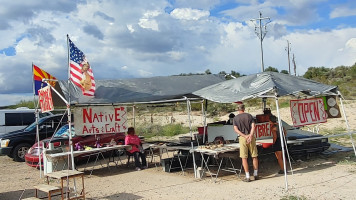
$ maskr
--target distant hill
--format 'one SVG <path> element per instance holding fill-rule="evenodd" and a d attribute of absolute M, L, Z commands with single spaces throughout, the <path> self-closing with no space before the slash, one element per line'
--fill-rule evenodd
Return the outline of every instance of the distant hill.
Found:
<path fill-rule="evenodd" d="M 338 86 L 340 91 L 345 98 L 348 99 L 356 99 L 356 63 L 352 66 L 341 66 L 334 68 L 316 67 L 312 67 L 308 68 L 307 72 L 303 75 L 304 78 L 311 79 L 325 84 Z"/>

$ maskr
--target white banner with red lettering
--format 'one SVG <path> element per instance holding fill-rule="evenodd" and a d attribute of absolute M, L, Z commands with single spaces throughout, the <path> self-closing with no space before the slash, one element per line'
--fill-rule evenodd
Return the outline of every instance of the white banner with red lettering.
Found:
<path fill-rule="evenodd" d="M 76 135 L 87 135 L 104 134 L 111 133 L 126 132 L 127 128 L 127 112 L 125 106 L 89 106 L 87 107 L 78 107 L 74 108 L 74 121 L 75 131 Z"/>
<path fill-rule="evenodd" d="M 324 102 L 322 98 L 316 98 L 314 99 L 292 100 L 290 101 L 290 105 L 291 115 L 294 127 L 295 126 L 301 126 L 315 124 L 321 123 L 325 123 L 327 120 L 327 113 L 325 110 L 324 106 Z"/>
<path fill-rule="evenodd" d="M 271 126 L 270 122 L 266 122 L 262 123 L 256 123 L 255 132 L 255 138 L 258 139 L 268 139 L 273 137 L 271 130 Z"/>
<path fill-rule="evenodd" d="M 50 86 L 47 86 L 38 90 L 39 99 L 39 103 L 41 108 L 41 111 L 42 113 L 47 112 L 54 110 L 53 102 L 51 93 L 51 89 Z"/>

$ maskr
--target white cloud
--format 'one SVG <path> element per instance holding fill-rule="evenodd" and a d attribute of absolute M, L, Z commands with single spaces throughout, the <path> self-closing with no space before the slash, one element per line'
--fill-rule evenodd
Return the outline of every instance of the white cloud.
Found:
<path fill-rule="evenodd" d="M 33 99 L 33 94 L 0 94 L 0 100 L 1 98 L 0 105 L 1 106 L 3 106 L 14 105 L 22 101 L 32 101 Z"/>
<path fill-rule="evenodd" d="M 138 23 L 142 28 L 151 29 L 155 31 L 159 31 L 158 22 L 153 18 L 161 14 L 161 12 L 157 11 L 149 11 L 143 14 L 145 15 L 140 19 L 139 18 L 139 23 Z"/>
<path fill-rule="evenodd" d="M 121 67 L 122 70 L 127 70 L 129 68 L 126 66 Z"/>
<path fill-rule="evenodd" d="M 345 6 L 341 6 L 343 7 L 338 7 L 332 10 L 330 14 L 330 18 L 332 19 L 340 17 L 355 16 L 356 14 L 356 8 L 352 8 Z"/>
<path fill-rule="evenodd" d="M 347 49 L 348 48 L 351 48 L 352 50 L 356 50 L 356 38 L 352 38 L 348 40 L 345 45 Z"/>
<path fill-rule="evenodd" d="M 303 74 L 310 66 L 335 67 L 341 65 L 351 65 L 355 63 L 355 39 L 356 31 L 352 23 L 343 27 L 345 17 L 340 18 L 341 23 L 325 28 L 316 28 L 323 16 L 318 15 L 318 5 L 331 2 L 324 0 L 307 1 L 278 0 L 254 1 L 239 0 L 233 7 L 226 6 L 229 1 L 209 0 L 190 1 L 186 0 L 125 1 L 91 0 L 78 3 L 69 3 L 62 7 L 58 4 L 52 8 L 47 6 L 40 7 L 32 2 L 30 6 L 15 2 L 3 4 L 2 8 L 7 12 L 0 12 L 0 49 L 14 47 L 17 51 L 15 56 L 6 56 L 0 53 L 0 93 L 25 93 L 32 92 L 31 64 L 34 63 L 59 79 L 64 80 L 68 78 L 68 66 L 66 33 L 78 47 L 85 53 L 92 66 L 96 80 L 135 77 L 161 76 L 185 73 L 199 73 L 209 69 L 214 73 L 233 70 L 245 74 L 260 72 L 260 42 L 254 31 L 254 25 L 248 20 L 258 17 L 258 10 L 273 20 L 268 26 L 268 32 L 263 42 L 265 67 L 272 66 L 280 70 L 287 69 L 286 39 L 291 42 L 292 51 L 295 55 L 299 74 Z M 338 5 L 330 16 L 342 16 L 335 11 L 340 11 L 343 5 Z M 319 25 L 328 24 L 327 18 Z M 21 12 L 29 9 L 29 13 Z M 298 31 L 294 25 L 298 25 Z"/>
<path fill-rule="evenodd" d="M 141 69 L 139 70 L 138 71 L 139 75 L 143 77 L 148 77 L 152 76 L 152 73 Z"/>
<path fill-rule="evenodd" d="M 168 55 L 174 60 L 178 61 L 182 59 L 185 55 L 186 54 L 182 52 L 172 51 L 167 53 L 169 54 Z"/>
<path fill-rule="evenodd" d="M 135 31 L 132 25 L 130 24 L 127 25 L 128 30 L 132 33 Z"/>
<path fill-rule="evenodd" d="M 204 11 L 195 9 L 187 8 L 176 8 L 178 9 L 174 9 L 171 13 L 171 16 L 174 18 L 182 20 L 198 20 L 202 18 L 207 17 L 210 15 L 209 11 Z"/>

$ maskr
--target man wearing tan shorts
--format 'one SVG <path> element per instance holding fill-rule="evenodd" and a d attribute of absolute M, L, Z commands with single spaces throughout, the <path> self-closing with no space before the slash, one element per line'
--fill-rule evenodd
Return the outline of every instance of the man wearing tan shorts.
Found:
<path fill-rule="evenodd" d="M 250 178 L 248 162 L 247 161 L 248 157 L 248 153 L 249 151 L 253 160 L 254 173 L 253 174 L 254 180 L 258 180 L 259 179 L 258 174 L 258 159 L 257 157 L 258 155 L 256 143 L 256 139 L 254 135 L 255 129 L 255 123 L 254 119 L 251 114 L 247 113 L 244 112 L 245 108 L 244 104 L 239 104 L 237 108 L 239 114 L 235 116 L 233 122 L 234 128 L 234 130 L 239 136 L 240 152 L 240 156 L 242 160 L 242 164 L 245 171 L 246 175 L 245 179 L 242 180 L 245 182 L 250 182 Z"/>

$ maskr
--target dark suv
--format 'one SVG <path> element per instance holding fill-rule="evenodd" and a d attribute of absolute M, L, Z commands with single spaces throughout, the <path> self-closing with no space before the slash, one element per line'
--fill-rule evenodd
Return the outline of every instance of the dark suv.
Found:
<path fill-rule="evenodd" d="M 25 155 L 30 147 L 36 142 L 36 122 L 35 122 L 28 126 L 24 129 L 10 132 L 0 135 L 0 155 L 6 155 L 12 158 L 16 161 L 23 162 Z M 52 136 L 57 128 L 63 126 L 61 125 L 67 124 L 68 120 L 67 115 L 58 114 L 60 115 L 54 115 L 41 118 L 38 120 L 39 132 L 39 139 L 41 140 Z"/>

